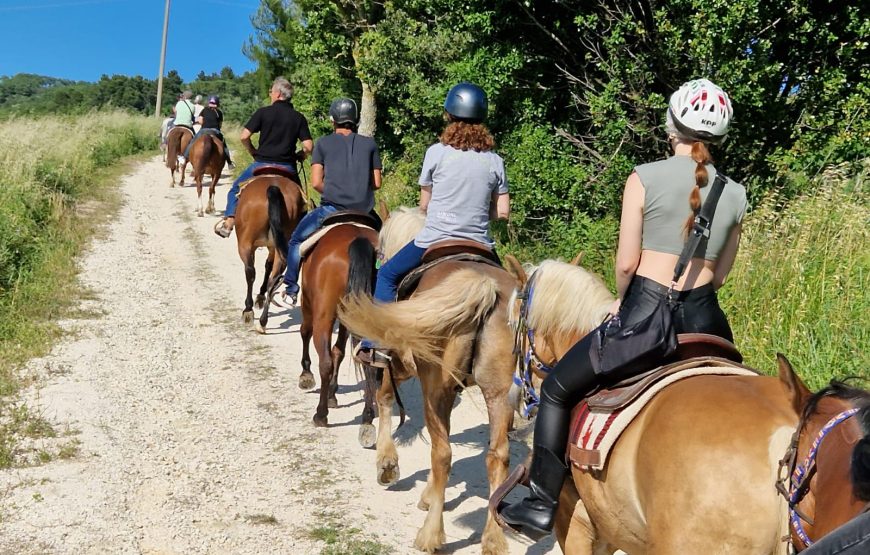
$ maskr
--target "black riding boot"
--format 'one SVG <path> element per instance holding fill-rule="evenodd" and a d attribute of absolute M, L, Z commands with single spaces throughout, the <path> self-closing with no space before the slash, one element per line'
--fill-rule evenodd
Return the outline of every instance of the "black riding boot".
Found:
<path fill-rule="evenodd" d="M 541 445 L 534 445 L 533 460 L 530 470 L 529 487 L 529 495 L 521 501 L 507 506 L 499 510 L 499 514 L 508 525 L 536 541 L 549 534 L 552 530 L 554 522 L 554 515 L 558 505 L 559 497 L 567 471 L 562 459 Z"/>

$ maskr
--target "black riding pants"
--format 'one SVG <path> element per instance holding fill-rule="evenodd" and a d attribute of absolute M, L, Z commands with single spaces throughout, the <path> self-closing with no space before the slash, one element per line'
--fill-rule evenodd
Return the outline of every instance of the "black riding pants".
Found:
<path fill-rule="evenodd" d="M 560 359 L 542 385 L 539 407 L 535 425 L 534 444 L 544 447 L 558 455 L 564 454 L 567 443 L 572 408 L 606 378 L 595 374 L 590 357 L 590 350 L 594 333 L 590 333 L 579 341 Z M 675 292 L 674 298 L 676 303 L 673 322 L 678 333 L 708 333 L 732 340 L 732 332 L 725 316 L 718 303 L 715 291 L 711 283 L 691 290 Z M 627 327 L 639 322 L 651 314 L 663 296 L 667 294 L 668 288 L 652 280 L 639 276 L 634 276 L 620 308 L 620 317 Z"/>

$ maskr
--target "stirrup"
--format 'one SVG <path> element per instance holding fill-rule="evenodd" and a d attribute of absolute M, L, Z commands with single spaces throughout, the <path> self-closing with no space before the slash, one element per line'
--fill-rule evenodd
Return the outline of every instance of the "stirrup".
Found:
<path fill-rule="evenodd" d="M 391 356 L 375 348 L 362 348 L 362 342 L 360 342 L 353 348 L 353 358 L 359 363 L 370 366 L 384 368 L 384 369 L 389 368 L 392 358 Z"/>
<path fill-rule="evenodd" d="M 498 525 L 505 530 L 515 531 L 515 529 L 506 523 L 502 518 L 499 512 L 502 507 L 503 500 L 520 482 L 527 484 L 529 479 L 529 468 L 524 464 L 519 464 L 514 469 L 500 486 L 498 486 L 491 496 L 488 504 L 490 513 Z"/>

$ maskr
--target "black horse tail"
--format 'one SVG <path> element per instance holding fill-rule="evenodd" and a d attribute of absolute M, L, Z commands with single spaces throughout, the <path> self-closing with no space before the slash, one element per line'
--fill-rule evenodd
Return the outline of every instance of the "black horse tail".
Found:
<path fill-rule="evenodd" d="M 348 248 L 349 262 L 349 267 L 346 294 L 360 294 L 364 293 L 371 294 L 373 291 L 376 274 L 375 267 L 375 248 L 367 238 L 363 237 L 357 237 L 350 244 Z"/>
<path fill-rule="evenodd" d="M 861 410 L 856 416 L 859 418 L 865 437 L 859 440 L 855 446 L 853 451 L 851 468 L 852 472 L 852 482 L 855 496 L 862 501 L 870 501 L 870 404 Z"/>
<path fill-rule="evenodd" d="M 267 190 L 268 207 L 269 225 L 270 233 L 274 242 L 275 248 L 282 261 L 286 262 L 287 238 L 284 233 L 284 229 L 283 225 L 287 218 L 287 208 L 283 194 L 278 186 L 274 185 L 270 185 Z"/>

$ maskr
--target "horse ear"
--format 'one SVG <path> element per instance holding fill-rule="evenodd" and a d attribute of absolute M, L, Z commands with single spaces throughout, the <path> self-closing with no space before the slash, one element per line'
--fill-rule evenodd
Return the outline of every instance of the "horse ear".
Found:
<path fill-rule="evenodd" d="M 799 416 L 802 412 L 804 407 L 808 399 L 812 396 L 812 392 L 808 389 L 800 377 L 796 374 L 787 358 L 782 354 L 777 352 L 777 361 L 779 378 L 790 400 L 792 407 Z"/>
<path fill-rule="evenodd" d="M 382 222 L 386 222 L 389 218 L 390 213 L 387 204 L 381 197 L 378 201 L 377 210 L 377 215 L 381 218 Z"/>
<path fill-rule="evenodd" d="M 518 282 L 520 287 L 524 287 L 528 279 L 527 274 L 520 263 L 513 255 L 507 254 L 504 258 L 504 262 L 503 266 L 509 273 L 515 277 Z"/>
<path fill-rule="evenodd" d="M 580 263 L 585 253 L 583 251 L 579 251 L 571 261 L 570 264 L 576 266 L 580 266 Z"/>

